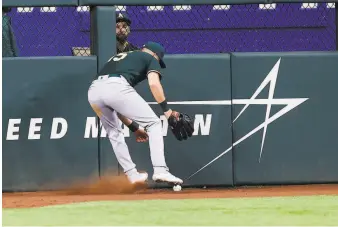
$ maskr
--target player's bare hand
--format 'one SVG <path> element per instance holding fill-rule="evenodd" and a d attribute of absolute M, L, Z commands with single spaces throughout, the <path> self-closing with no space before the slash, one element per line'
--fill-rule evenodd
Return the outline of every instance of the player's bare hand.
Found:
<path fill-rule="evenodd" d="M 165 117 L 168 119 L 172 116 L 176 118 L 178 121 L 179 117 L 179 112 L 169 109 L 167 112 L 164 112 Z"/>
<path fill-rule="evenodd" d="M 177 121 L 179 118 L 180 113 L 176 111 L 170 109 L 169 111 L 165 112 L 164 113 L 167 119 L 172 118 L 170 117 L 174 117 Z"/>
<path fill-rule="evenodd" d="M 145 130 L 144 130 L 140 128 L 138 130 L 134 132 L 136 137 L 136 141 L 139 142 L 147 142 L 148 140 L 148 135 Z"/>

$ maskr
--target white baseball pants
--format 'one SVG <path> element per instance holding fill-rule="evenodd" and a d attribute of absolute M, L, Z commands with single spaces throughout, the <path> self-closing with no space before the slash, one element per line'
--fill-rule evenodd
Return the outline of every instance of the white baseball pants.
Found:
<path fill-rule="evenodd" d="M 117 113 L 117 112 L 134 121 L 144 128 L 146 128 L 149 138 L 149 143 L 151 160 L 154 168 L 154 172 L 160 172 L 169 170 L 165 162 L 164 147 L 164 143 L 163 139 L 161 121 L 148 104 L 127 81 L 124 77 L 114 77 L 102 76 L 92 83 L 88 91 L 88 100 L 90 104 L 99 117 L 106 132 L 118 161 L 125 173 L 136 168 L 136 166 L 132 160 L 124 136 Z"/>

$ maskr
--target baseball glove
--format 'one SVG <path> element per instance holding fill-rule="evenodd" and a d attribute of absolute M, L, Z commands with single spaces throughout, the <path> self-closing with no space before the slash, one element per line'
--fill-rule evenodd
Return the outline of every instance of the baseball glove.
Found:
<path fill-rule="evenodd" d="M 185 113 L 179 113 L 175 111 L 173 111 L 172 115 L 169 117 L 168 122 L 169 125 L 173 133 L 177 140 L 181 141 L 183 140 L 187 140 L 189 136 L 190 138 L 194 132 L 193 121 L 190 117 L 190 116 Z"/>

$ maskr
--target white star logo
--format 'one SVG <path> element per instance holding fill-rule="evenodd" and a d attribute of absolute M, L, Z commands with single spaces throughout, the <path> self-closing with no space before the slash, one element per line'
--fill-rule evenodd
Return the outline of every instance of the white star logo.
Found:
<path fill-rule="evenodd" d="M 237 116 L 233 121 L 233 123 L 239 119 L 239 118 L 250 105 L 266 105 L 265 121 L 245 135 L 232 144 L 232 146 L 227 149 L 220 154 L 188 177 L 189 179 L 207 167 L 227 153 L 232 150 L 232 147 L 234 147 L 241 143 L 260 130 L 263 129 L 263 136 L 262 136 L 260 153 L 259 162 L 262 155 L 268 125 L 287 113 L 304 102 L 308 100 L 308 98 L 297 98 L 277 99 L 273 98 L 277 79 L 281 58 L 280 58 L 274 66 L 261 84 L 254 93 L 250 99 L 238 99 L 228 100 L 206 101 L 190 101 L 172 102 L 168 102 L 169 104 L 182 105 L 245 105 Z M 255 99 L 260 93 L 270 82 L 268 98 L 266 99 Z M 270 117 L 271 107 L 273 105 L 284 105 L 286 106 Z"/>

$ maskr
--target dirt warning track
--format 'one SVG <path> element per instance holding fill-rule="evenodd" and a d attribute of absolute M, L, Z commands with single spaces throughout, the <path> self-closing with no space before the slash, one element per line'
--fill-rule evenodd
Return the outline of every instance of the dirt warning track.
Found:
<path fill-rule="evenodd" d="M 141 185 L 136 188 L 129 185 L 125 178 L 114 177 L 113 179 L 103 179 L 88 185 L 77 185 L 73 186 L 68 189 L 60 191 L 38 192 L 3 193 L 3 208 L 36 207 L 60 204 L 65 204 L 81 202 L 96 201 L 131 200 L 164 199 L 181 199 L 204 198 L 225 198 L 248 197 L 260 197 L 283 196 L 330 195 L 338 195 L 338 184 L 316 185 L 279 186 L 253 187 L 226 188 L 220 189 L 184 188 L 179 192 L 175 192 L 171 189 L 149 189 Z"/>

